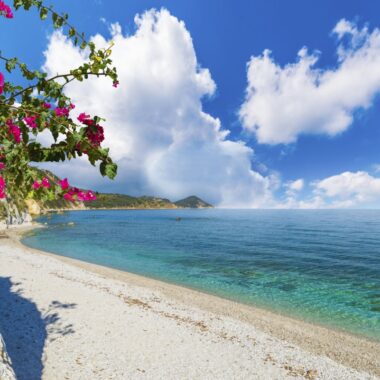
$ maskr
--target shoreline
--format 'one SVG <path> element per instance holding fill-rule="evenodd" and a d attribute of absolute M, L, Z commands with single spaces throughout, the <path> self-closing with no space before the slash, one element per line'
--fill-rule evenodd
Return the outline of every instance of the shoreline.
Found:
<path fill-rule="evenodd" d="M 26 251 L 37 255 L 50 257 L 63 263 L 68 264 L 100 276 L 105 279 L 117 280 L 130 285 L 160 292 L 167 298 L 193 308 L 198 308 L 204 311 L 219 316 L 233 319 L 253 326 L 263 332 L 276 338 L 297 346 L 313 354 L 325 356 L 340 364 L 361 371 L 365 371 L 380 377 L 380 342 L 343 331 L 305 321 L 268 310 L 240 303 L 201 291 L 124 271 L 82 261 L 48 252 L 42 251 L 28 247 L 21 243 L 21 239 L 24 233 L 44 225 L 32 225 L 24 227 L 8 230 L 6 232 L 13 244 Z"/>
<path fill-rule="evenodd" d="M 175 297 L 182 291 L 191 293 L 193 292 L 196 296 L 211 297 L 219 302 L 224 301 L 228 307 L 230 302 L 234 306 L 233 309 L 239 309 L 239 307 L 246 309 L 247 313 L 261 313 L 264 315 L 275 316 L 279 319 L 283 318 L 293 322 L 308 325 L 335 333 L 348 336 L 358 340 L 376 344 L 380 346 L 380 339 L 373 338 L 340 328 L 335 326 L 327 325 L 284 313 L 268 308 L 238 301 L 227 297 L 188 286 L 132 272 L 86 261 L 27 246 L 21 242 L 23 235 L 37 228 L 45 228 L 45 225 L 38 224 L 22 228 L 17 228 L 11 231 L 10 237 L 23 248 L 33 251 L 38 254 L 46 255 L 101 275 L 115 279 L 120 279 L 124 281 L 132 281 L 140 286 L 160 288 L 161 290 L 165 290 L 170 293 L 170 288 L 176 288 Z M 196 305 L 206 309 L 209 307 L 207 303 Z M 224 313 L 228 316 L 237 317 L 234 315 L 230 315 L 222 308 L 219 313 Z M 177 298 L 182 302 L 182 297 Z M 209 311 L 215 311 L 211 307 Z M 241 318 L 240 314 L 237 318 Z"/>
<path fill-rule="evenodd" d="M 165 210 L 202 210 L 219 209 L 216 207 L 165 207 L 155 208 L 123 207 L 102 207 L 94 208 L 96 207 L 89 208 L 85 207 L 83 208 L 79 207 L 77 208 L 73 208 L 51 209 L 44 209 L 41 215 L 45 215 L 51 213 L 61 213 L 75 211 L 112 211 L 135 210 L 142 211 Z"/>

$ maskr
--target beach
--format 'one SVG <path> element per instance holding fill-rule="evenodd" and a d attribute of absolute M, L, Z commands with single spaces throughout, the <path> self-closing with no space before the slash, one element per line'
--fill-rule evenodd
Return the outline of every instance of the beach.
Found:
<path fill-rule="evenodd" d="M 146 378 L 151 379 L 375 379 L 380 375 L 380 343 L 237 303 L 189 289 L 124 272 L 27 248 L 19 242 L 20 230 L 12 230 L 0 239 L 0 329 L 16 374 L 19 379 L 104 379 Z"/>

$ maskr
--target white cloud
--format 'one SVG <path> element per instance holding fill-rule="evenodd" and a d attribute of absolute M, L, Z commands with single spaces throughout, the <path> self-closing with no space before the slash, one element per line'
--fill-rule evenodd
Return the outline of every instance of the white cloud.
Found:
<path fill-rule="evenodd" d="M 322 196 L 337 199 L 340 201 L 348 202 L 352 202 L 352 204 L 358 204 L 376 201 L 380 201 L 380 178 L 374 177 L 363 171 L 353 172 L 348 171 L 322 180 L 315 183 L 315 188 Z"/>
<path fill-rule="evenodd" d="M 67 176 L 80 185 L 135 194 L 153 194 L 176 199 L 192 194 L 196 194 L 215 204 L 232 207 L 257 207 L 270 205 L 272 201 L 272 188 L 278 186 L 276 177 L 263 176 L 250 168 L 254 151 L 243 143 L 227 140 L 228 132 L 221 129 L 220 121 L 202 110 L 202 98 L 213 94 L 216 88 L 208 69 L 201 68 L 196 57 L 191 37 L 184 24 L 165 10 L 158 11 L 152 10 L 135 18 L 136 32 L 128 37 L 123 35 L 120 25 L 114 24 L 111 29 L 112 38 L 115 43 L 113 50 L 113 60 L 118 69 L 120 84 L 118 89 L 113 88 L 109 80 L 103 78 L 67 85 L 67 93 L 76 105 L 76 111 L 100 115 L 107 119 L 105 124 L 106 143 L 111 149 L 111 154 L 119 163 L 119 176 L 114 184 L 98 179 L 95 169 L 88 169 L 80 159 L 73 167 L 72 163 L 54 166 L 54 170 L 61 176 Z M 44 68 L 51 75 L 80 65 L 87 57 L 58 31 L 51 36 L 45 55 L 46 59 Z M 109 41 L 99 34 L 92 38 L 100 46 L 108 45 Z"/>
<path fill-rule="evenodd" d="M 295 142 L 300 134 L 322 134 L 330 136 L 334 136 L 346 130 L 352 124 L 354 111 L 360 108 L 365 109 L 371 106 L 372 101 L 376 94 L 380 92 L 380 29 L 375 29 L 370 33 L 367 27 L 360 30 L 352 23 L 343 19 L 338 22 L 333 31 L 337 38 L 339 43 L 337 50 L 338 62 L 336 69 L 322 70 L 314 67 L 318 60 L 319 53 L 308 53 L 307 49 L 303 48 L 299 51 L 297 62 L 282 67 L 274 61 L 269 50 L 265 50 L 261 56 L 252 57 L 248 64 L 246 98 L 239 111 L 244 128 L 254 133 L 259 143 L 274 144 Z"/>
<path fill-rule="evenodd" d="M 277 201 L 274 207 L 279 208 L 308 209 L 329 209 L 352 208 L 380 208 L 380 177 L 375 177 L 364 171 L 352 172 L 348 171 L 306 184 L 304 180 L 300 179 L 284 183 L 284 195 L 283 199 Z M 307 187 L 309 189 L 303 197 L 301 191 Z"/>
<path fill-rule="evenodd" d="M 328 208 L 362 208 L 364 207 L 379 208 L 380 204 L 380 178 L 372 176 L 364 171 L 352 172 L 349 171 L 334 175 L 321 180 L 315 181 L 310 184 L 312 189 L 311 196 L 305 199 L 297 199 L 297 194 L 294 193 L 284 202 L 283 207 L 301 208 L 305 209 Z"/>
<path fill-rule="evenodd" d="M 286 188 L 287 187 L 289 191 L 293 192 L 297 192 L 301 191 L 304 187 L 304 180 L 302 179 L 296 179 L 298 180 L 291 181 L 286 184 Z"/>

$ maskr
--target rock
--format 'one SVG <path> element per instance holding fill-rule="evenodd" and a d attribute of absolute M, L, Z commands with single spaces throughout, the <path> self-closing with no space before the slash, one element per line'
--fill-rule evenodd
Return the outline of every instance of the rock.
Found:
<path fill-rule="evenodd" d="M 3 380 L 16 380 L 16 377 L 14 372 L 12 368 L 12 364 L 10 359 L 6 351 L 6 349 L 5 344 L 0 334 L 0 379 Z"/>
<path fill-rule="evenodd" d="M 23 215 L 24 223 L 31 223 L 32 221 L 32 215 L 31 217 L 30 213 L 26 213 Z"/>
<path fill-rule="evenodd" d="M 33 199 L 29 199 L 25 201 L 25 202 L 28 208 L 28 211 L 30 215 L 40 215 L 41 213 L 41 208 L 38 203 L 34 200 Z"/>

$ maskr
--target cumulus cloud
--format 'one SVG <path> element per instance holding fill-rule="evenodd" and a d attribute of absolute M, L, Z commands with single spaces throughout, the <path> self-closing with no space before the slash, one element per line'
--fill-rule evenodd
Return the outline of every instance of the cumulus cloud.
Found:
<path fill-rule="evenodd" d="M 380 205 L 380 178 L 372 176 L 368 173 L 364 171 L 352 172 L 348 171 L 319 180 L 310 183 L 311 192 L 307 198 L 303 199 L 297 198 L 298 193 L 293 192 L 283 204 L 283 207 L 310 209 L 323 208 L 352 208 L 373 207 L 378 208 Z"/>
<path fill-rule="evenodd" d="M 298 192 L 302 190 L 304 186 L 304 180 L 302 179 L 296 179 L 298 180 L 291 181 L 286 184 L 288 191 L 293 192 Z"/>
<path fill-rule="evenodd" d="M 374 177 L 363 171 L 353 172 L 348 171 L 338 175 L 332 176 L 317 182 L 314 185 L 317 192 L 321 194 L 322 196 L 337 200 L 339 202 L 347 203 L 348 206 L 372 202 L 375 201 L 380 201 L 380 178 Z"/>
<path fill-rule="evenodd" d="M 115 23 L 111 28 L 112 39 L 115 43 L 112 57 L 119 74 L 120 86 L 116 90 L 106 78 L 92 79 L 85 82 L 69 84 L 66 91 L 76 105 L 76 110 L 99 115 L 108 119 L 105 123 L 106 142 L 119 165 L 119 175 L 115 183 L 99 181 L 95 170 L 90 170 L 81 159 L 74 166 L 65 164 L 53 167 L 57 173 L 71 178 L 81 186 L 89 186 L 135 194 L 152 194 L 177 199 L 194 193 L 218 205 L 232 207 L 258 207 L 272 204 L 272 189 L 278 185 L 277 178 L 269 176 L 265 177 L 252 169 L 253 150 L 242 142 L 228 140 L 228 131 L 222 130 L 220 120 L 204 112 L 202 108 L 202 98 L 212 95 L 217 87 L 208 69 L 202 68 L 198 63 L 191 37 L 184 24 L 166 10 L 152 10 L 135 17 L 136 31 L 131 35 L 123 35 L 121 26 Z M 81 64 L 88 58 L 58 31 L 51 35 L 46 54 L 44 68 L 51 76 Z M 98 33 L 92 38 L 98 46 L 107 46 L 110 41 Z"/>
<path fill-rule="evenodd" d="M 346 130 L 352 123 L 355 110 L 369 108 L 376 94 L 380 93 L 380 30 L 375 28 L 371 33 L 367 27 L 360 29 L 353 23 L 343 19 L 339 21 L 333 30 L 338 42 L 337 52 L 338 60 L 336 67 L 332 69 L 321 70 L 315 66 L 319 57 L 319 52 L 309 53 L 305 47 L 300 50 L 296 62 L 288 64 L 282 67 L 274 61 L 269 50 L 265 50 L 261 56 L 252 57 L 248 64 L 246 98 L 240 109 L 239 114 L 245 129 L 255 134 L 258 142 L 267 144 L 294 143 L 300 134 L 322 134 L 330 136 L 334 136 Z"/>
<path fill-rule="evenodd" d="M 351 208 L 380 208 L 380 177 L 372 176 L 368 172 L 362 171 L 353 172 L 347 171 L 342 173 L 307 183 L 302 179 L 286 182 L 283 185 L 284 191 L 282 199 L 278 199 L 274 207 L 279 208 L 306 209 L 328 209 Z"/>

